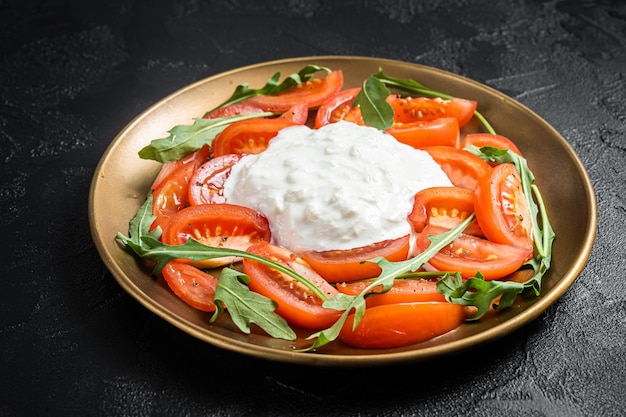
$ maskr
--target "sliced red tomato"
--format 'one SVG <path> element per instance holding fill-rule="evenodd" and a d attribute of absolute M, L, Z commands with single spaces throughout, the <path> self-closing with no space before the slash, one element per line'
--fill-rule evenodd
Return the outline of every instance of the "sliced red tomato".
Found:
<path fill-rule="evenodd" d="M 317 111 L 315 121 L 315 129 L 319 128 L 328 124 L 340 121 L 346 121 L 361 125 L 365 125 L 363 119 L 359 106 L 353 108 L 352 103 L 362 88 L 350 88 L 337 93 L 324 102 Z"/>
<path fill-rule="evenodd" d="M 202 311 L 211 312 L 215 311 L 214 296 L 218 281 L 216 278 L 189 264 L 176 261 L 171 261 L 162 269 L 162 274 L 169 287 L 178 297 L 191 306 Z"/>
<path fill-rule="evenodd" d="M 188 195 L 189 183 L 194 171 L 195 163 L 187 163 L 183 164 L 174 165 L 174 170 L 170 172 L 166 178 L 159 181 L 158 187 L 152 191 L 152 214 L 156 217 L 151 226 L 151 230 L 155 229 L 157 226 L 164 230 L 171 217 L 176 213 L 188 205 Z"/>
<path fill-rule="evenodd" d="M 459 143 L 460 133 L 459 125 L 457 119 L 453 117 L 444 117 L 430 121 L 422 122 L 404 123 L 398 122 L 386 131 L 399 141 L 419 149 L 431 146 L 441 146 L 458 147 Z"/>
<path fill-rule="evenodd" d="M 228 117 L 251 114 L 263 113 L 265 111 L 263 109 L 255 105 L 248 103 L 235 103 L 214 110 L 204 115 L 204 118 L 210 119 Z"/>
<path fill-rule="evenodd" d="M 254 291 L 275 301 L 278 305 L 276 312 L 291 324 L 300 327 L 310 329 L 318 329 L 330 327 L 341 315 L 341 311 L 322 307 L 323 300 L 313 295 L 308 288 L 285 274 L 258 262 L 245 258 L 243 262 L 243 272 L 250 277 L 249 288 Z M 329 299 L 338 293 L 336 289 L 317 274 L 302 260 L 289 250 L 266 242 L 262 242 L 249 247 L 248 251 L 281 264 L 290 268 L 306 278 L 322 291 Z"/>
<path fill-rule="evenodd" d="M 170 220 L 164 230 L 161 238 L 164 243 L 170 245 L 182 245 L 191 237 L 208 246 L 243 250 L 260 241 L 270 241 L 271 234 L 267 218 L 259 212 L 246 207 L 223 203 L 225 204 L 204 204 L 188 207 L 177 212 Z M 221 258 L 197 262 L 193 264 L 203 268 L 216 267 L 231 263 L 239 259 L 232 257 Z"/>
<path fill-rule="evenodd" d="M 233 166 L 243 157 L 239 154 L 228 154 L 215 157 L 206 162 L 197 169 L 194 173 L 189 184 L 188 192 L 189 201 L 191 205 L 214 203 L 225 203 L 226 201 L 223 194 L 224 184 L 229 176 Z"/>
<path fill-rule="evenodd" d="M 504 163 L 492 168 L 491 172 L 481 178 L 475 191 L 475 204 L 477 221 L 489 240 L 499 243 L 512 245 L 532 252 L 533 248 L 532 234 L 532 220 L 530 210 L 522 188 L 520 175 L 514 165 L 510 163 Z"/>
<path fill-rule="evenodd" d="M 393 304 L 411 302 L 440 301 L 441 302 L 445 301 L 445 296 L 437 291 L 436 285 L 436 281 L 423 279 L 395 279 L 392 288 L 387 292 L 366 297 L 366 302 L 367 308 L 384 304 Z M 368 281 L 355 281 L 353 282 L 341 283 L 336 286 L 339 292 L 349 295 L 356 295 L 361 293 L 372 283 Z M 369 291 L 380 293 L 382 286 L 378 286 Z"/>
<path fill-rule="evenodd" d="M 302 258 L 319 274 L 329 282 L 345 282 L 375 277 L 380 274 L 381 269 L 377 264 L 370 262 L 362 262 L 378 257 L 383 257 L 390 261 L 399 261 L 407 259 L 409 248 L 409 235 L 396 239 L 383 241 L 366 246 L 347 250 L 311 251 L 306 251 L 301 254 Z"/>
<path fill-rule="evenodd" d="M 257 154 L 265 150 L 269 144 L 270 140 L 276 136 L 283 128 L 298 125 L 292 121 L 276 118 L 272 119 L 260 118 L 243 120 L 232 123 L 216 136 L 213 142 L 213 148 L 214 156 L 220 156 L 228 154 Z"/>
<path fill-rule="evenodd" d="M 388 304 L 367 308 L 363 317 L 354 330 L 354 314 L 349 315 L 339 335 L 339 339 L 348 345 L 363 348 L 380 349 L 400 347 L 422 342 L 444 334 L 456 328 L 464 321 L 465 317 L 463 306 L 446 302 L 416 302 L 412 303 Z"/>
<path fill-rule="evenodd" d="M 479 179 L 489 172 L 491 168 L 487 162 L 475 155 L 463 150 L 448 146 L 433 146 L 424 148 L 446 174 L 454 186 L 474 190 L 476 187 Z"/>
<path fill-rule="evenodd" d="M 309 109 L 317 107 L 341 89 L 343 85 L 343 72 L 339 70 L 329 72 L 324 78 L 314 78 L 304 83 L 298 85 L 276 95 L 257 95 L 243 102 L 247 104 L 252 104 L 261 108 L 266 111 L 278 112 L 287 110 L 293 106 L 298 104 L 305 103 Z"/>
<path fill-rule="evenodd" d="M 429 260 L 429 264 L 440 271 L 458 272 L 465 278 L 474 277 L 479 270 L 487 280 L 502 278 L 518 270 L 529 257 L 529 250 L 505 244 L 500 244 L 474 236 L 462 234 L 453 242 L 444 248 Z M 431 235 L 440 235 L 449 229 L 428 225 L 423 230 L 417 238 L 416 245 L 420 253 L 430 246 L 430 241 L 426 236 Z"/>
<path fill-rule="evenodd" d="M 458 187 L 430 187 L 415 194 L 413 208 L 408 218 L 415 232 L 421 232 L 425 226 L 429 224 L 450 229 L 452 229 L 457 226 L 474 212 L 474 193 L 470 190 Z M 464 233 L 479 236 L 484 236 L 477 222 L 474 221 L 465 229 Z"/>
<path fill-rule="evenodd" d="M 437 98 L 415 97 L 403 97 L 393 94 L 387 98 L 387 102 L 391 105 L 394 110 L 394 119 L 396 123 L 410 123 L 432 121 L 444 117 L 452 117 L 456 118 L 460 127 L 464 126 L 473 116 L 478 102 L 459 98 L 455 98 L 448 100 Z"/>
<path fill-rule="evenodd" d="M 151 191 L 159 187 L 165 178 L 177 168 L 188 163 L 193 163 L 194 170 L 203 163 L 206 162 L 210 154 L 211 149 L 209 145 L 205 145 L 198 150 L 178 160 L 163 163 L 161 168 L 151 187 Z"/>
<path fill-rule="evenodd" d="M 308 119 L 308 108 L 305 103 L 301 103 L 291 107 L 291 108 L 284 112 L 278 117 L 279 119 L 291 121 L 297 124 L 301 124 L 302 125 L 306 123 Z"/>
<path fill-rule="evenodd" d="M 522 156 L 522 153 L 512 140 L 504 136 L 500 135 L 485 133 L 474 133 L 466 135 L 461 144 L 460 149 L 473 145 L 479 148 L 487 146 L 498 148 L 504 150 L 510 150 L 518 155 Z"/>

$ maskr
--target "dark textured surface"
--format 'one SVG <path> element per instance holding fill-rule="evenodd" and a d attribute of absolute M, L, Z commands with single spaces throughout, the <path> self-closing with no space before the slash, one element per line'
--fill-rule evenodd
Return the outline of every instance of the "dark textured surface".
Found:
<path fill-rule="evenodd" d="M 198 416 L 202 415 L 237 416 L 424 416 L 626 416 L 626 287 L 625 283 L 626 181 L 626 9 L 624 1 L 488 1 L 440 0 L 425 2 L 374 0 L 343 2 L 303 0 L 245 2 L 233 0 L 220 2 L 123 0 L 84 2 L 0 0 L 0 230 L 5 240 L 2 259 L 2 301 L 0 305 L 0 416 Z M 182 333 L 144 309 L 118 286 L 99 258 L 91 240 L 87 217 L 87 201 L 91 177 L 101 154 L 120 129 L 153 102 L 194 81 L 239 66 L 288 57 L 333 54 L 384 57 L 428 65 L 463 75 L 496 88 L 526 105 L 552 124 L 572 145 L 586 167 L 597 192 L 599 215 L 598 238 L 587 267 L 567 293 L 535 321 L 502 339 L 460 355 L 419 364 L 373 369 L 316 369 L 262 361 L 219 350 Z"/>

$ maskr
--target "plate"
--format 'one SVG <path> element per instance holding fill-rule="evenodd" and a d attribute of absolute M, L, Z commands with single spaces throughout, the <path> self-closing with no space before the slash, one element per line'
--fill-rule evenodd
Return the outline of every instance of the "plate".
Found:
<path fill-rule="evenodd" d="M 415 64 L 384 59 L 347 56 L 326 56 L 297 58 L 262 63 L 225 72 L 196 82 L 172 94 L 153 105 L 135 118 L 116 136 L 103 155 L 94 173 L 89 195 L 89 219 L 92 236 L 101 258 L 121 287 L 149 310 L 190 335 L 224 349 L 269 360 L 321 366 L 371 366 L 420 361 L 459 352 L 499 338 L 519 328 L 539 316 L 569 288 L 583 269 L 591 252 L 597 228 L 597 211 L 594 191 L 584 167 L 571 147 L 557 131 L 531 110 L 492 88 L 448 72 Z M 344 70 L 345 88 L 360 86 L 362 81 L 382 67 L 389 76 L 413 79 L 435 90 L 478 101 L 478 108 L 498 133 L 512 138 L 525 156 L 540 188 L 557 237 L 554 243 L 551 270 L 544 276 L 541 296 L 524 299 L 520 297 L 511 308 L 476 323 L 467 323 L 444 335 L 423 343 L 395 349 L 374 350 L 351 348 L 336 340 L 314 353 L 294 353 L 294 348 L 310 346 L 311 341 L 304 340 L 312 331 L 297 331 L 298 339 L 294 342 L 274 339 L 260 332 L 247 335 L 240 332 L 226 315 L 214 323 L 209 323 L 210 315 L 189 307 L 171 292 L 162 279 L 153 278 L 141 262 L 123 250 L 115 239 L 116 232 L 127 234 L 129 221 L 144 201 L 160 166 L 157 162 L 140 159 L 136 153 L 153 139 L 164 137 L 173 126 L 193 124 L 193 118 L 202 116 L 207 110 L 224 101 L 238 84 L 247 83 L 254 88 L 261 87 L 277 70 L 284 76 L 296 72 L 308 63 Z M 477 125 L 470 124 L 467 130 L 478 129 Z"/>

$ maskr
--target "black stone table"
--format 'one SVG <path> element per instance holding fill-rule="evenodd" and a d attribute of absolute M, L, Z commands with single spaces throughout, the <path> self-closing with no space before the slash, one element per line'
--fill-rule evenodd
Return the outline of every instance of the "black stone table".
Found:
<path fill-rule="evenodd" d="M 62 1 L 2 0 L 0 6 L 0 228 L 3 240 L 0 315 L 0 416 L 561 416 L 626 416 L 626 250 L 624 244 L 626 229 L 626 4 L 622 1 L 440 0 L 428 2 L 404 0 L 331 1 L 315 0 L 240 1 L 155 0 Z M 503 338 L 458 355 L 415 364 L 367 369 L 328 369 L 269 362 L 218 349 L 181 332 L 142 307 L 118 285 L 99 258 L 90 235 L 87 213 L 89 187 L 97 162 L 112 139 L 132 118 L 160 99 L 194 81 L 240 66 L 278 59 L 311 55 L 355 55 L 397 59 L 443 69 L 484 83 L 523 103 L 549 122 L 567 139 L 584 163 L 597 193 L 599 220 L 597 240 L 586 268 L 565 295 L 534 321 Z"/>

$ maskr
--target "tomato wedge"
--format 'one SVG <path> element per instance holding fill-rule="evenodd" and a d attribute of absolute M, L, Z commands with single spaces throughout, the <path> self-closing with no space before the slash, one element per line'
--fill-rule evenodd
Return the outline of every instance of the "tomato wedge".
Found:
<path fill-rule="evenodd" d="M 156 217 L 151 226 L 152 231 L 158 226 L 163 230 L 171 217 L 177 212 L 188 205 L 189 200 L 188 195 L 189 185 L 195 169 L 207 160 L 210 152 L 210 148 L 207 144 L 197 151 L 177 161 L 165 162 L 152 185 L 152 214 Z"/>
<path fill-rule="evenodd" d="M 252 104 L 261 108 L 266 111 L 278 112 L 287 110 L 293 106 L 298 104 L 305 103 L 309 109 L 317 107 L 341 89 L 343 85 L 344 78 L 342 70 L 330 71 L 324 78 L 314 78 L 304 83 L 298 85 L 276 95 L 261 95 L 255 96 L 244 101 L 247 104 Z"/>
<path fill-rule="evenodd" d="M 479 271 L 483 274 L 486 280 L 490 280 L 502 278 L 518 270 L 529 257 L 529 250 L 505 244 L 500 244 L 474 236 L 462 234 L 453 242 L 444 248 L 429 260 L 430 265 L 440 271 L 459 272 L 463 278 L 473 277 Z M 430 246 L 430 241 L 426 236 L 443 234 L 447 229 L 429 225 L 422 230 L 415 244 L 420 253 Z"/>
<path fill-rule="evenodd" d="M 421 232 L 425 226 L 429 224 L 450 229 L 454 228 L 474 212 L 474 193 L 470 190 L 458 187 L 431 187 L 420 191 L 415 194 L 413 208 L 408 218 L 415 232 Z M 484 235 L 477 222 L 473 220 L 463 233 L 479 236 L 484 236 Z"/>
<path fill-rule="evenodd" d="M 375 277 L 380 274 L 381 269 L 377 264 L 370 262 L 362 262 L 378 257 L 383 257 L 390 261 L 399 261 L 407 259 L 409 248 L 409 235 L 396 239 L 383 241 L 366 246 L 347 250 L 309 251 L 302 252 L 301 256 L 311 267 L 314 270 L 329 282 L 345 282 Z"/>
<path fill-rule="evenodd" d="M 491 170 L 490 165 L 479 157 L 466 151 L 448 146 L 432 146 L 424 149 L 441 167 L 448 177 L 454 186 L 473 190 L 477 187 L 478 180 Z"/>
<path fill-rule="evenodd" d="M 386 131 L 399 141 L 419 149 L 431 146 L 440 146 L 458 147 L 459 143 L 460 133 L 459 125 L 457 119 L 453 117 L 444 117 L 429 121 L 421 122 L 404 123 L 398 122 Z"/>
<path fill-rule="evenodd" d="M 518 155 L 523 156 L 521 152 L 514 142 L 505 136 L 486 133 L 473 133 L 466 135 L 461 144 L 460 149 L 473 145 L 479 148 L 487 146 L 498 148 L 504 150 L 510 150 Z M 498 163 L 494 163 L 495 166 Z"/>
<path fill-rule="evenodd" d="M 303 125 L 307 122 L 309 114 L 308 113 L 308 108 L 305 103 L 301 103 L 293 106 L 289 109 L 281 114 L 278 118 L 280 119 L 294 122 L 294 123 Z"/>
<path fill-rule="evenodd" d="M 189 184 L 188 193 L 188 197 L 190 204 L 195 205 L 213 203 L 226 203 L 223 193 L 224 184 L 229 176 L 233 166 L 243 157 L 239 154 L 226 154 L 211 159 L 199 167 L 194 173 Z"/>
<path fill-rule="evenodd" d="M 359 107 L 352 107 L 353 101 L 361 90 L 361 88 L 350 88 L 337 93 L 324 102 L 317 111 L 315 121 L 315 129 L 319 128 L 328 124 L 340 121 L 346 121 L 355 123 L 360 125 L 364 125 L 363 118 Z"/>
<path fill-rule="evenodd" d="M 212 312 L 216 310 L 214 302 L 214 297 L 217 286 L 218 280 L 211 275 L 206 273 L 192 265 L 186 263 L 175 261 L 171 261 L 162 269 L 162 274 L 168 285 L 175 294 L 185 302 L 195 308 L 207 312 Z"/>
<path fill-rule="evenodd" d="M 170 245 L 182 245 L 191 237 L 208 246 L 245 250 L 250 246 L 260 241 L 270 241 L 271 235 L 268 220 L 261 213 L 246 207 L 223 203 L 225 204 L 205 204 L 190 206 L 181 210 L 174 215 L 166 226 L 161 237 L 163 243 Z M 229 264 L 239 259 L 234 257 L 225 257 L 196 262 L 192 264 L 204 268 L 210 268 Z"/>
<path fill-rule="evenodd" d="M 410 123 L 431 121 L 444 117 L 452 117 L 456 118 L 460 127 L 464 126 L 473 116 L 478 102 L 459 98 L 455 98 L 448 100 L 439 98 L 413 97 L 404 97 L 393 94 L 387 98 L 387 102 L 391 105 L 394 110 L 394 119 L 396 123 Z"/>
<path fill-rule="evenodd" d="M 492 168 L 491 172 L 481 178 L 475 191 L 475 204 L 477 221 L 489 240 L 499 243 L 512 245 L 532 252 L 533 248 L 532 234 L 532 220 L 530 210 L 522 188 L 520 175 L 514 165 L 510 163 L 505 163 Z"/>
<path fill-rule="evenodd" d="M 269 144 L 270 140 L 276 136 L 278 132 L 284 128 L 297 125 L 294 121 L 277 118 L 272 119 L 262 118 L 257 119 L 250 119 L 234 122 L 217 135 L 213 142 L 213 148 L 214 156 L 220 156 L 228 154 L 257 154 L 265 150 Z"/>
<path fill-rule="evenodd" d="M 310 329 L 318 329 L 330 327 L 341 315 L 341 311 L 322 307 L 323 300 L 311 294 L 310 290 L 292 278 L 274 269 L 255 261 L 245 258 L 243 262 L 243 270 L 250 278 L 249 288 L 254 291 L 275 301 L 278 305 L 276 312 L 291 324 L 300 327 Z M 256 254 L 282 264 L 294 270 L 314 284 L 330 299 L 338 293 L 336 289 L 317 274 L 302 260 L 289 250 L 266 242 L 261 242 L 248 248 L 248 252 Z"/>
<path fill-rule="evenodd" d="M 348 345 L 362 348 L 379 349 L 400 347 L 422 342 L 444 334 L 456 328 L 464 321 L 465 317 L 463 306 L 445 302 L 417 302 L 413 303 L 388 304 L 367 308 L 363 317 L 354 330 L 354 314 L 349 315 L 339 334 L 339 339 Z"/>
<path fill-rule="evenodd" d="M 217 118 L 230 117 L 240 115 L 263 113 L 264 111 L 263 109 L 255 105 L 248 103 L 234 103 L 214 110 L 210 112 L 203 116 L 204 118 L 211 119 Z"/>
<path fill-rule="evenodd" d="M 433 280 L 421 279 L 395 279 L 392 288 L 386 292 L 367 297 L 366 302 L 367 308 L 384 304 L 393 304 L 411 302 L 437 301 L 441 302 L 445 301 L 445 296 L 437 291 L 436 287 L 437 283 Z M 341 283 L 336 286 L 339 292 L 349 295 L 357 295 L 364 291 L 372 282 L 366 281 L 356 281 L 354 282 Z M 382 286 L 377 286 L 369 292 L 381 292 Z"/>

